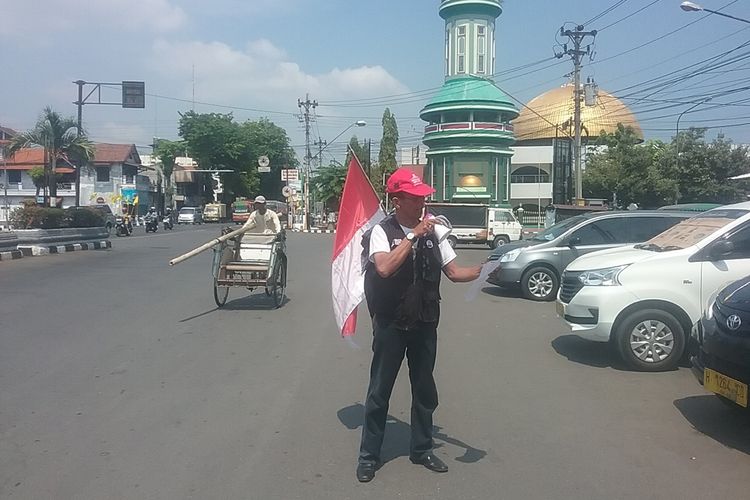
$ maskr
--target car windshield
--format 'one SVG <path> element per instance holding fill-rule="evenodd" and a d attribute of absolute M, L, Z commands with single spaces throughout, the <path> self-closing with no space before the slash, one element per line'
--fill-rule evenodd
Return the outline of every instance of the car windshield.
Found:
<path fill-rule="evenodd" d="M 583 215 L 578 215 L 561 221 L 538 233 L 531 239 L 533 240 L 550 241 L 555 239 L 566 232 L 573 227 L 587 219 L 587 217 Z"/>
<path fill-rule="evenodd" d="M 697 243 L 734 220 L 748 213 L 748 210 L 728 209 L 716 209 L 708 211 L 679 223 L 644 243 L 634 246 L 640 249 L 659 252 L 677 250 L 689 247 Z"/>
<path fill-rule="evenodd" d="M 183 208 L 180 210 L 180 214 L 193 214 L 195 213 L 195 209 L 193 208 Z"/>

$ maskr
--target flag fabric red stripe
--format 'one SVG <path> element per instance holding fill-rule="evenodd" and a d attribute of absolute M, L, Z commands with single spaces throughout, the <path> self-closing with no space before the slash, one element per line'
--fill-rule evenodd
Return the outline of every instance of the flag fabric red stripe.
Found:
<path fill-rule="evenodd" d="M 343 189 L 334 244 L 332 268 L 332 294 L 335 318 L 339 329 L 343 336 L 353 335 L 356 328 L 356 308 L 364 298 L 364 276 L 361 264 L 361 243 L 362 235 L 380 221 L 385 215 L 380 206 L 380 201 L 356 156 L 352 155 Z"/>

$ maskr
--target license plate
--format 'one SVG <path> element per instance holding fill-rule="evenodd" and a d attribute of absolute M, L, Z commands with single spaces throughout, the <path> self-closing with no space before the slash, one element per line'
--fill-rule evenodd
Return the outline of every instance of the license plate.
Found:
<path fill-rule="evenodd" d="M 704 385 L 706 389 L 722 396 L 745 408 L 748 406 L 748 386 L 741 382 L 732 378 L 710 369 L 706 368 L 704 371 Z"/>
<path fill-rule="evenodd" d="M 560 301 L 556 302 L 556 311 L 558 316 L 563 317 L 564 317 L 564 306 Z"/>

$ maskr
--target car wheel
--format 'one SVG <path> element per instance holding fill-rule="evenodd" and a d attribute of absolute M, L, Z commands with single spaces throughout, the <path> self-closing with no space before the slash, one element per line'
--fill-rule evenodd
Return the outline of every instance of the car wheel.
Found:
<path fill-rule="evenodd" d="M 663 371 L 676 369 L 685 347 L 685 335 L 683 327 L 677 319 L 670 313 L 659 309 L 642 309 L 634 312 L 627 316 L 618 326 L 615 338 L 621 357 L 629 367 L 641 371 Z"/>
<path fill-rule="evenodd" d="M 448 236 L 447 240 L 451 248 L 455 248 L 457 245 L 457 238 L 453 236 Z"/>
<path fill-rule="evenodd" d="M 539 266 L 528 269 L 523 275 L 521 282 L 522 294 L 528 299 L 536 301 L 550 301 L 555 299 L 559 285 L 559 280 L 555 272 L 546 267 Z"/>
<path fill-rule="evenodd" d="M 494 249 L 505 244 L 509 243 L 509 239 L 507 236 L 501 235 L 500 236 L 496 236 L 492 242 L 490 242 L 490 249 Z"/>

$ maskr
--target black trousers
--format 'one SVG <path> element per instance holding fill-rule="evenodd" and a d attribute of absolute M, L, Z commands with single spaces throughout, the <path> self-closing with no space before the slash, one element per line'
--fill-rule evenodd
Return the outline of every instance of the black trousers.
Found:
<path fill-rule="evenodd" d="M 392 321 L 380 319 L 377 315 L 373 318 L 374 334 L 372 346 L 373 356 L 370 374 L 370 380 L 365 405 L 365 412 L 359 459 L 359 463 L 375 463 L 379 462 L 389 407 L 389 401 L 396 378 L 405 354 L 408 361 L 412 397 L 410 455 L 414 458 L 419 458 L 433 450 L 432 429 L 434 412 L 438 404 L 438 397 L 433 375 L 437 345 L 437 323 L 421 323 L 409 330 L 403 330 L 396 327 Z"/>

